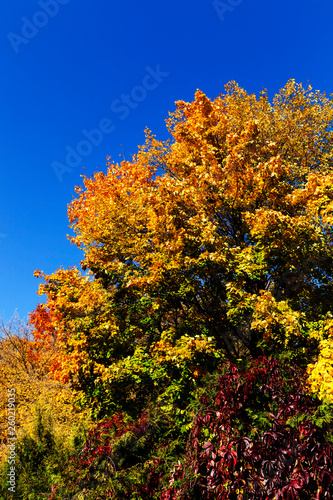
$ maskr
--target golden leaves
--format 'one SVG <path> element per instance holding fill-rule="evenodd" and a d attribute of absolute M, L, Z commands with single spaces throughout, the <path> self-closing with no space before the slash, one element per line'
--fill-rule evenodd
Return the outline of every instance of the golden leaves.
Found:
<path fill-rule="evenodd" d="M 328 339 L 322 339 L 319 345 L 320 353 L 316 363 L 308 365 L 309 383 L 312 392 L 316 393 L 320 399 L 327 400 L 333 404 L 333 336 L 329 335 Z"/>
<path fill-rule="evenodd" d="M 266 341 L 270 338 L 274 337 L 279 341 L 283 340 L 287 347 L 291 337 L 301 335 L 300 322 L 302 315 L 299 311 L 292 310 L 287 301 L 279 301 L 278 303 L 269 291 L 261 291 L 260 296 L 256 298 L 254 305 L 254 313 L 252 319 L 251 328 L 258 330 L 263 332 L 263 336 Z M 280 329 L 282 329 L 284 333 L 282 337 Z"/>

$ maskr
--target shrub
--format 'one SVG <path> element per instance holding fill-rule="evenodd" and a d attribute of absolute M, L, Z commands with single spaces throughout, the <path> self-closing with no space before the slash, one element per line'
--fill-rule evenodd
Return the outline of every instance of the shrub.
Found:
<path fill-rule="evenodd" d="M 262 357 L 252 362 L 249 368 L 241 372 L 233 365 L 229 365 L 229 371 L 220 377 L 218 395 L 212 400 L 205 394 L 201 399 L 202 408 L 195 419 L 190 439 L 190 449 L 184 461 L 176 467 L 171 478 L 170 487 L 161 497 L 165 500 L 190 498 L 243 500 L 248 499 L 320 499 L 333 498 L 333 448 L 330 438 L 329 418 L 324 418 L 319 400 L 307 394 L 302 370 L 295 365 Z"/>

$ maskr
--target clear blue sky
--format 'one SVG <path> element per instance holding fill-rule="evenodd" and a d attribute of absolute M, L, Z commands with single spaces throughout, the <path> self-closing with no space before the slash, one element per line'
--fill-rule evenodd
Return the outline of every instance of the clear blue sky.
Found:
<path fill-rule="evenodd" d="M 259 93 L 264 86 L 272 97 L 290 78 L 329 93 L 333 91 L 332 53 L 333 49 L 333 1 L 285 0 L 271 2 L 264 0 L 228 0 L 217 2 L 202 0 L 135 1 L 89 0 L 2 0 L 0 22 L 0 59 L 2 67 L 0 83 L 1 118 L 0 219 L 0 315 L 7 321 L 16 309 L 23 320 L 40 299 L 36 293 L 40 281 L 32 276 L 36 268 L 50 274 L 59 268 L 79 264 L 82 253 L 68 242 L 67 204 L 72 200 L 75 185 L 82 184 L 81 174 L 92 175 L 94 171 L 105 170 L 106 156 L 118 161 L 121 150 L 129 158 L 144 139 L 144 129 L 147 125 L 161 140 L 167 138 L 165 119 L 177 100 L 192 100 L 197 87 L 213 98 L 222 92 L 227 81 L 235 80 L 248 91 Z"/>

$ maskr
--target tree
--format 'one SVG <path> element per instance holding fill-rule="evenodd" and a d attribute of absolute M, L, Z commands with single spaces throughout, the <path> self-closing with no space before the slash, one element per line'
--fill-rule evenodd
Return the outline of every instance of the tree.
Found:
<path fill-rule="evenodd" d="M 61 269 L 50 275 L 37 272 L 44 280 L 39 293 L 48 295 L 46 305 L 40 305 L 31 317 L 38 339 L 47 339 L 51 328 L 55 329 L 59 351 L 58 364 L 53 367 L 54 377 L 71 381 L 92 400 L 103 401 L 104 411 L 135 408 L 140 412 L 148 400 L 163 401 L 172 388 L 171 403 L 180 405 L 183 395 L 223 358 L 233 361 L 243 358 L 287 352 L 304 365 L 312 361 L 310 369 L 316 378 L 316 359 L 322 342 L 331 342 L 332 247 L 333 170 L 332 129 L 333 106 L 330 97 L 290 80 L 270 104 L 265 90 L 258 98 L 231 82 L 226 87 L 226 92 L 213 101 L 198 90 L 192 103 L 179 102 L 166 123 L 173 140 L 160 142 L 147 129 L 146 142 L 131 160 L 116 164 L 109 161 L 107 171 L 84 179 L 68 209 L 69 220 L 74 233 L 70 240 L 83 250 L 82 273 L 77 268 Z"/>
<path fill-rule="evenodd" d="M 8 447 L 5 444 L 8 437 L 13 436 L 22 431 L 22 425 L 27 424 L 31 416 L 31 407 L 38 396 L 40 392 L 43 377 L 46 373 L 45 366 L 47 359 L 46 355 L 39 351 L 29 328 L 20 320 L 16 313 L 13 318 L 6 324 L 2 319 L 0 323 L 0 385 L 1 389 L 0 406 L 0 415 L 1 461 L 8 451 Z M 10 435 L 8 428 L 10 426 Z"/>
<path fill-rule="evenodd" d="M 57 354 L 57 349 L 53 342 L 48 344 L 42 341 L 36 341 L 31 333 L 31 329 L 16 315 L 8 322 L 0 321 L 0 465 L 7 459 L 9 451 L 8 445 L 21 439 L 32 439 L 39 419 L 43 418 L 46 424 L 50 426 L 57 442 L 70 447 L 73 436 L 79 426 L 86 426 L 90 418 L 89 412 L 82 412 L 73 405 L 72 393 L 69 384 L 60 383 L 49 376 L 50 368 Z"/>

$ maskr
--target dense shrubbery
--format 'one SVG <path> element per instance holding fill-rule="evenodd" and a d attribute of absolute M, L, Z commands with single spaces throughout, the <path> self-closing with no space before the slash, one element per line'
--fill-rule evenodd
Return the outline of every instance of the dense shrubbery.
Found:
<path fill-rule="evenodd" d="M 324 415 L 318 400 L 306 394 L 302 370 L 289 363 L 280 363 L 275 359 L 257 358 L 245 372 L 239 372 L 234 365 L 219 379 L 219 389 L 213 401 L 208 395 L 201 398 L 202 408 L 194 421 L 189 442 L 190 450 L 185 462 L 175 470 L 174 475 L 180 483 L 179 487 L 174 486 L 169 494 L 162 495 L 164 499 L 188 498 L 225 499 L 294 499 L 331 498 L 333 494 L 333 445 L 330 432 L 332 413 Z"/>
<path fill-rule="evenodd" d="M 77 452 L 70 458 L 68 452 L 55 447 L 52 432 L 39 423 L 35 440 L 25 437 L 18 445 L 19 475 L 17 498 L 46 498 L 50 500 L 70 498 L 102 499 L 106 498 L 151 499 L 175 500 L 180 499 L 254 499 L 330 499 L 333 494 L 333 411 L 330 405 L 323 405 L 316 397 L 308 395 L 304 381 L 305 372 L 292 363 L 271 358 L 257 358 L 247 368 L 239 369 L 233 364 L 226 364 L 214 375 L 207 376 L 204 385 L 193 397 L 191 404 L 186 407 L 183 414 L 175 412 L 175 418 L 168 417 L 156 407 L 142 413 L 136 422 L 120 413 L 102 421 L 91 430 L 84 443 L 78 440 L 76 444 Z M 187 417 L 191 415 L 192 421 L 185 433 L 180 431 Z"/>
<path fill-rule="evenodd" d="M 15 464 L 16 486 L 14 495 L 8 491 L 7 476 L 9 469 L 7 461 L 2 467 L 0 475 L 0 486 L 1 498 L 8 499 L 13 498 L 23 500 L 38 500 L 44 498 L 54 498 L 50 493 L 57 490 L 62 491 L 68 490 L 66 482 L 68 465 L 72 455 L 81 449 L 85 441 L 85 429 L 73 429 L 73 440 L 70 442 L 65 436 L 59 437 L 58 431 L 54 426 L 41 412 L 37 412 L 35 418 L 33 432 L 25 433 L 18 438 L 15 448 Z"/>

